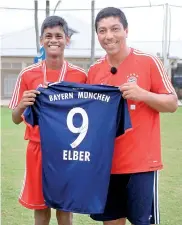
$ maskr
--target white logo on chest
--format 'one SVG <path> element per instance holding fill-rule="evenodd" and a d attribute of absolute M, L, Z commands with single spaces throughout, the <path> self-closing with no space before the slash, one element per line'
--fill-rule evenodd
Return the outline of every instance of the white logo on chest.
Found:
<path fill-rule="evenodd" d="M 127 76 L 127 82 L 136 82 L 137 84 L 138 75 L 134 73 L 130 74 Z"/>

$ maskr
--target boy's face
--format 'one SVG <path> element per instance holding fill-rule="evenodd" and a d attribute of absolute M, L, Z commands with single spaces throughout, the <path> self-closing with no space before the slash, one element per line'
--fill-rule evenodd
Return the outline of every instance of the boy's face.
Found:
<path fill-rule="evenodd" d="M 128 29 L 124 29 L 124 28 L 120 21 L 118 17 L 108 17 L 100 20 L 97 25 L 97 33 L 99 42 L 102 47 L 107 53 L 108 54 L 113 55 L 119 53 L 126 45 L 126 39 L 128 35 Z"/>
<path fill-rule="evenodd" d="M 46 53 L 47 56 L 54 56 L 54 57 L 58 56 L 62 56 L 64 53 L 65 46 L 69 43 L 69 39 L 65 34 L 63 30 L 60 26 L 56 26 L 51 28 L 46 28 L 44 31 L 42 36 L 40 40 L 41 44 L 42 45 L 44 46 Z"/>

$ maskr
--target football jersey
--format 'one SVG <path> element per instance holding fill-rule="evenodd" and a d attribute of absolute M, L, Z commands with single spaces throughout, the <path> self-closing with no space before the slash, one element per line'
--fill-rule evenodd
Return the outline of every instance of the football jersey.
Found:
<path fill-rule="evenodd" d="M 37 89 L 38 87 L 42 86 L 47 82 L 52 82 L 63 81 L 81 83 L 86 83 L 87 75 L 85 71 L 81 68 L 70 63 L 66 61 L 64 61 L 62 66 L 60 70 L 55 70 L 48 68 L 46 68 L 46 61 L 43 61 L 36 64 L 30 65 L 32 66 L 27 67 L 21 71 L 17 79 L 15 87 L 13 93 L 12 98 L 9 105 L 9 108 L 14 109 L 17 107 L 21 100 L 23 95 L 24 91 L 33 90 Z M 25 140 L 29 140 L 37 142 L 40 142 L 39 129 L 38 125 L 33 127 L 34 128 L 26 127 L 25 133 L 25 137 L 24 135 Z"/>
<path fill-rule="evenodd" d="M 116 138 L 111 173 L 114 174 L 135 173 L 153 171 L 162 169 L 161 147 L 160 132 L 160 121 L 159 112 L 153 109 L 143 102 L 141 101 L 134 101 L 130 99 L 127 101 L 132 123 L 132 128 L 131 132 L 127 132 L 126 135 Z M 132 48 L 130 53 L 117 68 L 117 73 L 113 75 L 111 72 L 111 67 L 108 62 L 107 56 L 100 59 L 93 65 L 89 69 L 87 82 L 90 84 L 104 84 L 116 86 L 120 86 L 125 83 L 134 82 L 144 90 L 158 94 L 167 94 L 176 93 L 172 85 L 161 61 L 156 57 L 146 53 L 133 49 Z"/>
<path fill-rule="evenodd" d="M 65 211 L 90 214 L 91 213 L 103 213 L 105 205 L 110 175 L 115 136 L 124 134 L 127 129 L 131 127 L 130 119 L 128 111 L 127 103 L 122 97 L 121 93 L 117 87 L 98 85 L 92 86 L 92 85 L 63 82 L 49 85 L 48 88 L 39 87 L 40 95 L 36 97 L 36 101 L 34 105 L 26 109 L 24 113 L 24 120 L 30 126 L 39 125 L 40 131 L 42 155 L 43 183 L 43 192 L 46 203 L 48 207 L 54 208 Z"/>

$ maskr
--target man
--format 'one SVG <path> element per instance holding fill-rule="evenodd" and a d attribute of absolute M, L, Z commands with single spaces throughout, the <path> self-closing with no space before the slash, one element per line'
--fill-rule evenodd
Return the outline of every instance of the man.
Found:
<path fill-rule="evenodd" d="M 86 83 L 86 74 L 83 69 L 68 63 L 64 58 L 64 52 L 65 46 L 69 43 L 68 30 L 68 26 L 65 20 L 57 16 L 50 16 L 45 19 L 41 28 L 41 36 L 40 41 L 46 52 L 46 60 L 28 67 L 23 70 L 18 77 L 12 98 L 9 107 L 13 109 L 12 115 L 12 119 L 15 124 L 19 124 L 23 121 L 21 116 L 27 106 L 33 105 L 36 97 L 39 93 L 36 89 L 40 86 L 44 86 L 48 82 L 66 81 L 82 83 Z M 25 177 L 21 193 L 18 201 L 25 207 L 34 210 L 35 225 L 48 225 L 51 217 L 51 211 L 45 204 L 42 192 L 41 156 L 40 145 L 39 127 L 38 126 L 31 128 L 27 125 L 25 135 L 25 139 L 29 141 L 27 148 Z M 72 225 L 72 214 L 68 212 L 57 211 L 56 216 L 59 225 L 63 224 L 68 225 Z"/>
<path fill-rule="evenodd" d="M 155 218 L 152 218 L 151 223 L 158 223 L 159 212 L 155 208 L 158 206 L 157 179 L 157 171 L 162 169 L 160 138 L 160 129 L 159 112 L 174 112 L 177 108 L 177 97 L 160 60 L 156 57 L 131 48 L 127 46 L 128 26 L 127 20 L 123 12 L 117 8 L 109 7 L 101 10 L 98 14 L 95 21 L 95 27 L 101 47 L 106 51 L 107 55 L 96 62 L 90 69 L 88 75 L 88 83 L 93 84 L 101 84 L 118 86 L 120 89 L 124 98 L 128 100 L 128 105 L 130 113 L 133 129 L 121 137 L 116 139 L 109 187 L 107 201 L 104 213 L 100 215 L 90 215 L 95 220 L 104 221 L 104 225 L 124 225 L 126 218 L 134 225 L 150 225 L 151 209 L 153 208 L 156 210 L 153 213 Z"/>

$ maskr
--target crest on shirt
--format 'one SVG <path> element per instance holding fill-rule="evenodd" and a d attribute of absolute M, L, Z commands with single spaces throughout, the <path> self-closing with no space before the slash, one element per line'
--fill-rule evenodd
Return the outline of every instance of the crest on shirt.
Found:
<path fill-rule="evenodd" d="M 136 82 L 137 84 L 138 75 L 134 73 L 132 73 L 128 75 L 127 78 L 127 82 Z"/>

